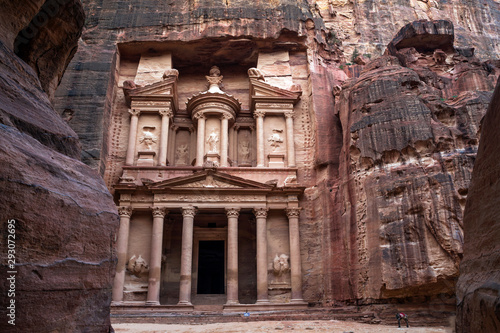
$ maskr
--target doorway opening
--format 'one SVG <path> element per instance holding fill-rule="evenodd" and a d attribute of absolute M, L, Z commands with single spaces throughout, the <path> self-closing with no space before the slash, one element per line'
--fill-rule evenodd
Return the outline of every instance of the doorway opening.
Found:
<path fill-rule="evenodd" d="M 212 240 L 210 241 L 199 241 L 198 269 L 197 290 L 198 294 L 225 294 L 224 281 L 224 240 Z"/>

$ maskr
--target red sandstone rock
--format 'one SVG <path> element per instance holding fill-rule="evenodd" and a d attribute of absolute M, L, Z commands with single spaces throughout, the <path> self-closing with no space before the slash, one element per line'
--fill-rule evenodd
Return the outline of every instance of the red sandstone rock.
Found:
<path fill-rule="evenodd" d="M 499 203 L 499 189 L 500 170 L 498 162 L 500 158 L 500 150 L 497 144 L 500 140 L 498 128 L 500 124 L 500 80 L 483 121 L 481 139 L 466 203 L 464 219 L 464 231 L 465 237 L 464 256 L 460 266 L 460 275 L 457 285 L 457 332 L 497 332 L 500 327 L 500 241 L 500 223 L 498 223 Z"/>
<path fill-rule="evenodd" d="M 39 80 L 47 82 L 62 75 L 76 45 L 75 37 L 81 23 L 81 3 L 74 1 L 66 2 L 66 7 L 58 14 L 56 19 L 61 28 L 40 33 L 30 46 L 27 62 L 33 61 L 36 72 L 13 53 L 13 39 L 40 9 L 41 2 L 10 2 L 5 7 L 2 1 L 0 45 L 0 147 L 0 233 L 2 237 L 0 243 L 1 262 L 0 271 L 1 315 L 0 332 L 75 332 L 80 331 L 109 332 L 109 309 L 111 294 L 111 283 L 114 273 L 115 257 L 113 251 L 114 237 L 118 224 L 116 209 L 111 197 L 99 175 L 75 158 L 81 154 L 77 136 L 54 110 Z M 15 220 L 15 267 L 8 267 L 8 250 L 13 248 L 6 238 L 9 220 Z M 5 311 L 11 300 L 15 301 L 15 326 L 8 323 Z M 47 46 L 60 48 L 48 58 L 41 56 Z M 11 275 L 15 275 L 15 297 L 8 294 L 12 284 L 6 282 Z M 55 87 L 44 86 L 49 91 Z"/>

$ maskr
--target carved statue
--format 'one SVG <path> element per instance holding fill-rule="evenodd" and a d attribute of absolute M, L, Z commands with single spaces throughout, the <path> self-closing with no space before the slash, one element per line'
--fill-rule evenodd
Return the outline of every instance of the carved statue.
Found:
<path fill-rule="evenodd" d="M 263 75 L 262 71 L 256 68 L 250 68 L 248 71 L 248 75 L 250 78 L 254 78 L 258 80 L 265 81 L 264 75 Z"/>
<path fill-rule="evenodd" d="M 188 163 L 188 159 L 189 151 L 188 144 L 185 144 L 178 147 L 177 148 L 176 152 L 177 156 L 176 160 L 176 164 L 182 164 L 187 165 Z"/>
<path fill-rule="evenodd" d="M 157 137 L 150 131 L 155 129 L 155 127 L 148 126 L 144 126 L 143 129 L 143 136 L 139 138 L 139 143 L 143 144 L 146 146 L 147 150 L 151 150 L 153 143 L 154 145 L 157 141 Z"/>
<path fill-rule="evenodd" d="M 274 274 L 280 277 L 284 274 L 288 272 L 290 267 L 289 266 L 289 257 L 285 254 L 281 254 L 279 257 L 277 253 L 273 261 L 273 270 Z"/>
<path fill-rule="evenodd" d="M 246 162 L 250 160 L 250 152 L 251 154 L 250 146 L 250 142 L 246 140 L 240 143 L 239 148 L 242 158 L 242 160 Z"/>
<path fill-rule="evenodd" d="M 209 146 L 209 153 L 216 153 L 218 152 L 217 145 L 218 141 L 219 143 L 219 137 L 216 129 L 212 129 L 211 133 L 210 134 L 207 139 L 207 142 Z"/>
<path fill-rule="evenodd" d="M 284 186 L 287 186 L 291 184 L 296 184 L 297 182 L 297 177 L 295 176 L 288 176 L 284 181 Z"/>
<path fill-rule="evenodd" d="M 149 268 L 148 265 L 141 255 L 137 258 L 134 254 L 129 260 L 128 264 L 127 265 L 127 270 L 132 274 L 138 277 L 142 274 L 145 273 L 149 272 Z"/>
<path fill-rule="evenodd" d="M 280 135 L 283 131 L 284 130 L 274 129 L 273 130 L 273 134 L 268 138 L 268 142 L 270 142 L 270 146 L 273 147 L 273 151 L 275 151 L 279 146 L 280 148 L 281 143 L 283 143 L 283 139 Z"/>

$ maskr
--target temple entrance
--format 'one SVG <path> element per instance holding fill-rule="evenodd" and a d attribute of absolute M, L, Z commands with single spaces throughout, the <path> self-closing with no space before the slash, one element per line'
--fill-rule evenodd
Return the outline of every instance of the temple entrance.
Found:
<path fill-rule="evenodd" d="M 197 290 L 197 294 L 224 294 L 225 292 L 224 284 L 225 268 L 224 253 L 225 248 L 223 240 L 211 240 L 207 241 L 199 241 L 198 269 Z"/>

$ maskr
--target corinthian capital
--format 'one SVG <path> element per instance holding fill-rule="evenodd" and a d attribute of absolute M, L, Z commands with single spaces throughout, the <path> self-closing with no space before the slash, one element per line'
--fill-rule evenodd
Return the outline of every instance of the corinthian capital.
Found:
<path fill-rule="evenodd" d="M 161 207 L 151 207 L 152 211 L 153 217 L 159 217 L 163 218 L 168 212 L 165 208 Z"/>
<path fill-rule="evenodd" d="M 265 115 L 265 111 L 263 110 L 255 110 L 254 113 L 254 118 L 260 117 L 264 117 Z"/>
<path fill-rule="evenodd" d="M 268 208 L 255 208 L 253 211 L 257 219 L 258 218 L 267 218 Z"/>
<path fill-rule="evenodd" d="M 294 217 L 298 218 L 299 217 L 301 208 L 286 208 L 285 211 L 287 215 L 288 218 L 292 218 Z"/>
<path fill-rule="evenodd" d="M 118 207 L 118 212 L 120 217 L 130 217 L 132 214 L 132 207 L 128 206 L 122 206 Z"/>
<path fill-rule="evenodd" d="M 183 207 L 182 209 L 182 213 L 183 217 L 194 217 L 196 214 L 196 208 L 192 207 Z"/>
<path fill-rule="evenodd" d="M 228 218 L 234 217 L 232 218 L 237 218 L 239 217 L 239 213 L 240 209 L 238 208 L 226 208 L 226 213 Z"/>
<path fill-rule="evenodd" d="M 140 115 L 141 111 L 136 109 L 129 109 L 128 112 L 131 116 L 136 116 L 138 117 Z"/>
<path fill-rule="evenodd" d="M 288 110 L 284 112 L 285 117 L 288 118 L 293 118 L 294 116 L 294 111 L 292 110 Z"/>
<path fill-rule="evenodd" d="M 162 117 L 166 116 L 170 118 L 174 117 L 173 116 L 173 113 L 171 109 L 169 108 L 165 108 L 167 109 L 161 109 L 160 108 L 159 113 Z"/>

